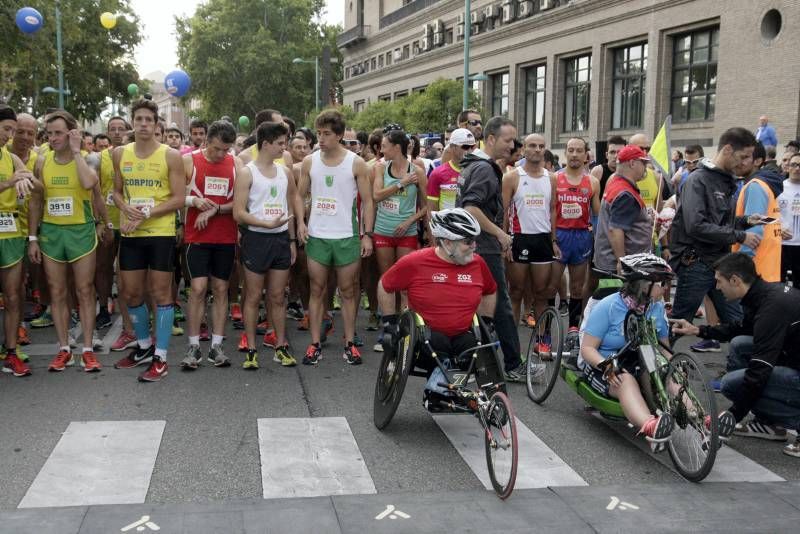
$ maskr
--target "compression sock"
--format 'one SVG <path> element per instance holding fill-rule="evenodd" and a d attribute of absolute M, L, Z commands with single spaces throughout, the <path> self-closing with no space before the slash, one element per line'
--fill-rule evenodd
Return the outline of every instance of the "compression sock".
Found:
<path fill-rule="evenodd" d="M 577 327 L 579 326 L 582 307 L 583 302 L 582 299 L 574 298 L 570 298 L 568 307 L 569 313 L 569 327 Z"/>
<path fill-rule="evenodd" d="M 162 361 L 166 361 L 166 355 L 172 333 L 172 328 L 174 320 L 174 307 L 172 303 L 167 305 L 158 305 L 156 315 L 156 348 L 155 355 Z"/>
<path fill-rule="evenodd" d="M 150 337 L 148 312 L 147 306 L 143 303 L 138 306 L 128 308 L 134 330 L 140 349 L 148 349 L 152 344 Z"/>

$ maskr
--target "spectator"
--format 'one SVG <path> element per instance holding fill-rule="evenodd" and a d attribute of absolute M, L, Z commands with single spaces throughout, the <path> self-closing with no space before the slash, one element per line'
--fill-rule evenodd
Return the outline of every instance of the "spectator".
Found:
<path fill-rule="evenodd" d="M 773 147 L 766 147 L 766 158 L 762 167 L 763 170 L 769 170 L 778 174 L 781 174 L 781 169 L 777 161 L 776 156 L 776 149 Z"/>
<path fill-rule="evenodd" d="M 760 125 L 755 134 L 756 140 L 761 142 L 766 147 L 770 146 L 775 148 L 778 144 L 778 139 L 774 128 L 769 123 L 767 115 L 762 115 L 759 119 L 759 123 Z"/>
<path fill-rule="evenodd" d="M 690 173 L 694 171 L 702 158 L 704 157 L 704 151 L 701 145 L 689 145 L 685 147 L 685 154 L 684 165 L 677 170 L 672 180 L 673 189 L 675 190 L 676 195 L 680 195 L 681 190 L 687 179 Z"/>
<path fill-rule="evenodd" d="M 792 153 L 799 153 L 800 151 L 800 141 L 796 140 L 790 140 L 785 146 L 785 152 Z"/>
<path fill-rule="evenodd" d="M 795 288 L 800 288 L 800 154 L 793 154 L 789 160 L 789 178 L 783 182 L 783 191 L 778 198 L 778 203 L 781 214 L 782 236 L 784 240 L 782 244 L 781 258 L 782 262 L 782 279 L 791 281 Z M 791 277 L 787 274 L 791 271 Z"/>
<path fill-rule="evenodd" d="M 683 166 L 683 162 L 684 156 L 681 151 L 676 149 L 672 151 L 672 154 L 671 158 L 673 163 L 673 168 L 677 169 Z"/>

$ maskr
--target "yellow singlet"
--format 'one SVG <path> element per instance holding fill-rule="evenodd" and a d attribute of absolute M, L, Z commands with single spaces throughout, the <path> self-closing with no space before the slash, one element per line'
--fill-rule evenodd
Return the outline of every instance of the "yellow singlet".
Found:
<path fill-rule="evenodd" d="M 147 158 L 141 159 L 136 156 L 134 149 L 135 143 L 125 146 L 120 162 L 120 169 L 124 184 L 123 195 L 126 202 L 133 206 L 148 206 L 152 208 L 168 200 L 171 195 L 169 177 L 169 172 L 166 157 L 168 146 L 162 144 Z M 134 232 L 125 237 L 142 237 L 175 236 L 175 214 L 171 212 L 157 217 L 152 217 L 141 222 Z M 126 223 L 126 217 L 121 213 L 120 218 L 120 224 Z"/>
<path fill-rule="evenodd" d="M 18 214 L 16 189 L 12 187 L 5 190 L 0 193 L 0 239 L 6 239 L 20 237 L 22 234 L 18 224 L 18 217 L 14 216 Z M 12 157 L 7 147 L 0 147 L 0 183 L 12 179 L 14 172 L 14 166 Z"/>
<path fill-rule="evenodd" d="M 100 153 L 101 160 L 100 167 L 100 174 L 99 178 L 102 197 L 105 203 L 109 218 L 109 221 L 113 224 L 115 229 L 119 229 L 120 219 L 120 212 L 114 203 L 113 199 L 114 179 L 114 171 L 111 153 L 112 148 L 108 148 Z"/>
<path fill-rule="evenodd" d="M 83 188 L 78 177 L 77 166 L 74 159 L 66 164 L 61 164 L 55 161 L 55 152 L 50 151 L 46 154 L 42 170 L 42 178 L 44 187 L 43 212 L 43 222 L 59 225 L 65 225 L 89 223 L 94 221 L 94 217 L 92 205 L 92 190 Z"/>
<path fill-rule="evenodd" d="M 22 237 L 28 235 L 28 225 L 29 203 L 31 195 L 28 195 L 24 197 L 17 197 L 17 203 L 19 216 L 18 221 Z M 28 159 L 25 164 L 27 169 L 33 173 L 38 159 L 38 154 L 32 149 L 30 149 Z"/>

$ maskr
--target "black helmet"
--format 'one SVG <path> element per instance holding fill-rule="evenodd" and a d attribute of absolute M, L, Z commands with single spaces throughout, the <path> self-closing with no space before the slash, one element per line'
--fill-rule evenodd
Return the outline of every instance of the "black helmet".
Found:
<path fill-rule="evenodd" d="M 669 280 L 674 278 L 674 272 L 666 261 L 655 255 L 648 253 L 641 253 L 624 256 L 620 260 L 622 271 L 622 275 L 627 281 L 643 280 L 647 280 L 656 282 Z"/>
<path fill-rule="evenodd" d="M 480 232 L 480 227 L 478 221 L 469 212 L 462 208 L 452 208 L 431 213 L 430 226 L 432 235 L 437 238 L 442 238 L 455 241 L 470 237 L 476 237 Z"/>

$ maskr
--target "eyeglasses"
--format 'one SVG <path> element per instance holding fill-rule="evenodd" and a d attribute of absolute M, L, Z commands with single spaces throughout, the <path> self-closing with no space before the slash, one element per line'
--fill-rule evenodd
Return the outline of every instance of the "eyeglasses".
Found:
<path fill-rule="evenodd" d="M 684 160 L 684 163 L 687 165 L 695 165 L 700 161 L 699 157 L 698 159 L 690 160 Z"/>
<path fill-rule="evenodd" d="M 361 143 L 357 140 L 342 140 L 342 144 L 349 146 L 356 146 Z"/>
<path fill-rule="evenodd" d="M 470 246 L 474 244 L 476 240 L 475 239 L 474 237 L 467 237 L 462 239 L 459 241 L 465 245 Z"/>
<path fill-rule="evenodd" d="M 642 146 L 638 148 L 641 148 L 643 151 L 648 152 L 649 152 L 651 148 L 651 146 Z"/>
<path fill-rule="evenodd" d="M 482 125 L 482 121 L 480 120 L 470 120 L 466 123 L 472 126 L 475 126 Z"/>
<path fill-rule="evenodd" d="M 800 163 L 798 162 L 791 162 L 793 163 L 789 163 L 789 167 L 792 168 L 800 168 Z"/>

